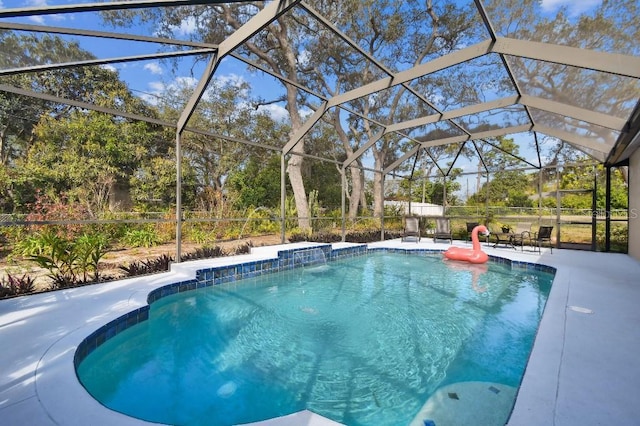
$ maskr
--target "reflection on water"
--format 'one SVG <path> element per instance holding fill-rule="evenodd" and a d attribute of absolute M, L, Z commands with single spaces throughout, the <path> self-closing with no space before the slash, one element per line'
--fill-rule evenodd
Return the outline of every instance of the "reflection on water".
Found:
<path fill-rule="evenodd" d="M 515 272 L 500 264 L 475 265 L 447 262 L 438 257 L 379 254 L 334 262 L 321 273 L 304 273 L 294 270 L 165 297 L 151 306 L 149 321 L 129 329 L 104 343 L 81 363 L 78 374 L 88 391 L 107 407 L 147 420 L 172 424 L 236 424 L 257 421 L 307 409 L 344 424 L 385 425 L 408 424 L 435 390 L 451 379 L 478 380 L 475 375 L 493 375 L 491 381 L 517 385 L 521 377 L 546 294 L 538 292 L 539 282 L 551 278 L 529 272 Z M 512 346 L 505 352 L 515 360 L 504 362 L 505 342 Z M 499 355 L 502 370 L 494 369 Z"/>

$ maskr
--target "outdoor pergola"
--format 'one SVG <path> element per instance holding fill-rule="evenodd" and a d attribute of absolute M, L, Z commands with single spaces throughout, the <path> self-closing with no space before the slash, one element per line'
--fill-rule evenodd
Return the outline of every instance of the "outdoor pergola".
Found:
<path fill-rule="evenodd" d="M 472 44 L 454 49 L 447 54 L 428 56 L 412 67 L 386 63 L 367 52 L 366 48 L 351 37 L 348 30 L 338 26 L 316 8 L 313 1 L 285 0 L 266 2 L 237 30 L 216 44 L 129 33 L 25 23 L 24 18 L 81 14 L 97 14 L 105 11 L 156 8 L 171 8 L 241 2 L 182 0 L 138 0 L 0 9 L 0 30 L 21 33 L 40 33 L 100 39 L 106 44 L 117 41 L 148 43 L 155 52 L 128 56 L 104 56 L 91 60 L 73 60 L 0 70 L 0 76 L 60 70 L 65 68 L 108 65 L 184 57 L 207 57 L 206 65 L 190 98 L 176 122 L 169 122 L 12 85 L 0 84 L 1 91 L 166 126 L 176 130 L 177 206 L 176 224 L 182 223 L 180 171 L 181 144 L 184 133 L 193 132 L 219 139 L 276 149 L 281 155 L 281 201 L 285 203 L 286 158 L 295 155 L 316 158 L 298 149 L 306 136 L 335 107 L 369 124 L 375 134 L 342 162 L 326 157 L 319 160 L 335 162 L 342 172 L 344 187 L 346 170 L 369 152 L 375 144 L 387 137 L 399 138 L 407 142 L 394 161 L 378 169 L 367 169 L 383 176 L 410 169 L 417 156 L 431 156 L 430 149 L 446 145 L 451 147 L 448 157 L 432 159 L 442 177 L 446 178 L 463 150 L 473 150 L 487 173 L 492 172 L 484 158 L 487 149 L 501 149 L 489 139 L 505 136 L 512 137 L 521 148 L 514 161 L 520 169 L 541 169 L 562 166 L 549 161 L 551 152 L 559 146 L 580 151 L 607 168 L 625 165 L 640 142 L 640 51 L 608 51 L 609 41 L 590 49 L 581 45 L 545 42 L 551 34 L 537 34 L 534 41 L 526 32 L 499 27 L 492 13 L 500 2 L 477 0 L 457 3 L 470 5 L 473 14 L 467 18 L 477 26 L 478 39 Z M 314 100 L 316 108 L 283 144 L 269 144 L 233 138 L 189 125 L 189 121 L 224 58 L 232 58 L 274 78 Z M 329 34 L 376 69 L 375 76 L 359 86 L 330 96 L 308 87 L 289 77 L 278 74 L 243 52 L 244 44 L 284 15 L 303 14 L 315 22 L 314 30 L 318 37 Z M 360 111 L 353 102 L 402 90 L 421 113 L 409 119 L 384 121 Z M 479 98 L 472 102 L 445 102 L 446 91 L 433 88 L 427 96 L 423 90 L 431 78 L 442 77 L 445 72 L 453 76 L 479 74 Z M 178 260 L 180 252 L 180 226 L 177 226 Z M 569 85 L 570 81 L 593 84 Z M 284 240 L 284 206 L 282 216 Z M 345 206 L 343 187 L 343 218 Z M 621 92 L 620 87 L 632 88 Z"/>

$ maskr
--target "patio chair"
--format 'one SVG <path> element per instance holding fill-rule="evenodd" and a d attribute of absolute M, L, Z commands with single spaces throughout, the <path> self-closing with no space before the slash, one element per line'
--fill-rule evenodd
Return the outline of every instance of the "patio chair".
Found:
<path fill-rule="evenodd" d="M 533 234 L 530 239 L 530 245 L 534 248 L 534 252 L 537 246 L 538 252 L 541 252 L 541 247 L 543 243 L 548 243 L 552 254 L 552 249 L 551 238 L 552 234 L 553 226 L 540 226 L 538 231 Z"/>
<path fill-rule="evenodd" d="M 467 237 L 469 242 L 473 241 L 472 240 L 472 232 L 474 228 L 481 224 L 478 222 L 467 222 L 466 225 Z M 489 241 L 489 235 L 485 235 L 484 239 L 487 244 Z"/>
<path fill-rule="evenodd" d="M 446 218 L 435 218 L 436 226 L 434 237 L 434 243 L 439 239 L 448 239 L 452 244 L 452 234 L 451 230 L 450 219 Z"/>
<path fill-rule="evenodd" d="M 520 246 L 523 252 L 524 243 L 531 237 L 531 223 L 517 223 L 515 228 L 511 237 L 511 242 L 513 246 Z"/>
<path fill-rule="evenodd" d="M 420 241 L 421 236 L 419 226 L 419 218 L 415 216 L 406 216 L 404 219 L 404 226 L 403 233 L 401 241 L 403 242 L 407 240 L 412 238 L 416 240 L 416 243 Z"/>
<path fill-rule="evenodd" d="M 471 234 L 474 228 L 480 224 L 477 222 L 466 222 L 466 226 L 467 238 L 468 241 L 471 241 Z"/>

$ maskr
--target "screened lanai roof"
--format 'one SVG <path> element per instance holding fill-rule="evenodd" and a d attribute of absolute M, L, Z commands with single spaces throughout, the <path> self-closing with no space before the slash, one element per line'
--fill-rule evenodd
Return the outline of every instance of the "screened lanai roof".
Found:
<path fill-rule="evenodd" d="M 509 168 L 542 168 L 579 153 L 611 165 L 623 164 L 640 142 L 640 51 L 636 1 L 605 2 L 588 8 L 582 2 L 564 2 L 561 8 L 548 1 L 474 0 L 407 2 L 382 1 L 366 8 L 356 2 L 307 1 L 233 2 L 187 0 L 76 2 L 49 0 L 46 5 L 26 6 L 23 1 L 3 0 L 0 12 L 0 30 L 4 47 L 0 53 L 0 92 L 33 97 L 174 127 L 181 133 L 185 131 L 277 149 L 285 154 L 302 153 L 298 148 L 316 130 L 334 119 L 343 122 L 354 149 L 337 162 L 345 167 L 371 154 L 372 147 L 387 143 L 395 149 L 378 170 L 389 173 L 413 163 L 418 156 L 430 159 L 444 176 L 459 159 L 476 156 L 486 169 L 506 167 L 485 157 L 492 149 L 504 150 L 497 138 L 508 137 L 515 143 Z M 55 85 L 33 86 L 8 76 L 61 73 L 80 67 L 97 67 L 117 71 L 133 93 L 151 104 L 157 103 L 153 85 L 171 85 L 170 78 L 192 81 L 190 99 L 181 106 L 182 114 L 174 120 L 159 119 L 120 105 L 95 105 L 89 95 L 64 93 Z M 260 100 L 255 109 L 283 115 L 293 130 L 286 140 L 254 141 L 217 133 L 215 129 L 189 122 L 206 94 L 221 78 L 247 81 Z M 53 35 L 80 45 L 76 56 L 57 57 L 55 47 L 24 57 L 11 50 L 12 37 L 26 36 L 41 40 Z M 273 37 L 286 31 L 285 40 Z M 567 150 L 574 155 L 558 155 Z"/>

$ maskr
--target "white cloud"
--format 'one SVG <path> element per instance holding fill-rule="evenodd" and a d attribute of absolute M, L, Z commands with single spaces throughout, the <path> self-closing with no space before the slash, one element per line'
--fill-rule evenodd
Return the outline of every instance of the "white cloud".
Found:
<path fill-rule="evenodd" d="M 299 53 L 299 54 L 297 58 L 298 63 L 302 66 L 307 66 L 310 58 L 311 54 L 308 50 L 304 50 Z"/>
<path fill-rule="evenodd" d="M 48 4 L 46 0 L 28 0 L 25 5 L 25 6 L 30 7 L 44 7 L 48 6 Z M 28 17 L 28 19 L 33 22 L 37 24 L 42 25 L 44 24 L 44 16 L 32 16 Z"/>
<path fill-rule="evenodd" d="M 188 87 L 195 88 L 198 83 L 199 80 L 193 77 L 185 76 L 181 77 L 177 77 L 175 81 L 175 83 L 169 85 L 170 88 L 181 87 Z"/>
<path fill-rule="evenodd" d="M 65 20 L 65 16 L 61 14 L 52 14 L 54 15 L 38 16 L 31 16 L 27 18 L 29 20 L 39 25 L 45 25 L 45 17 L 55 21 L 61 21 Z M 30 7 L 34 7 L 43 8 L 49 6 L 49 2 L 46 0 L 27 0 L 23 6 Z M 0 2 L 0 7 L 3 7 L 2 2 Z"/>
<path fill-rule="evenodd" d="M 192 77 L 177 77 L 173 82 L 167 83 L 159 81 L 147 83 L 149 87 L 154 93 L 159 94 L 169 91 L 176 91 L 180 90 L 185 87 L 191 88 L 195 88 L 198 82 L 199 81 Z"/>
<path fill-rule="evenodd" d="M 192 77 L 178 77 L 172 82 L 168 83 L 161 81 L 151 81 L 147 83 L 147 92 L 140 95 L 141 98 L 151 105 L 157 105 L 158 103 L 159 97 L 163 96 L 167 93 L 178 91 L 185 87 L 194 88 L 197 84 L 198 80 Z"/>
<path fill-rule="evenodd" d="M 579 15 L 589 10 L 598 6 L 602 3 L 602 0 L 541 0 L 541 6 L 544 12 L 549 13 L 555 13 L 560 8 L 566 6 L 570 16 L 574 16 Z"/>
<path fill-rule="evenodd" d="M 163 73 L 163 71 L 159 64 L 156 62 L 151 62 L 153 63 L 148 63 L 144 65 L 144 69 L 149 71 L 153 74 L 159 75 Z"/>
<path fill-rule="evenodd" d="M 258 108 L 258 112 L 265 113 L 270 116 L 273 120 L 278 121 L 284 121 L 289 120 L 289 115 L 287 110 L 283 107 L 279 105 L 275 104 L 270 104 L 268 105 L 260 105 Z"/>
<path fill-rule="evenodd" d="M 109 64 L 104 64 L 100 66 L 102 67 L 101 68 L 117 73 L 119 71 L 113 65 Z"/>
<path fill-rule="evenodd" d="M 165 89 L 166 85 L 162 82 L 157 81 L 155 82 L 149 82 L 148 85 L 151 90 L 155 93 L 159 93 L 163 91 Z"/>
<path fill-rule="evenodd" d="M 219 83 L 220 86 L 231 85 L 235 87 L 240 87 L 247 82 L 244 77 L 233 73 L 219 76 L 214 76 L 215 80 Z"/>
<path fill-rule="evenodd" d="M 195 17 L 189 17 L 181 22 L 179 26 L 172 26 L 171 29 L 173 31 L 178 35 L 182 35 L 183 36 L 191 34 L 195 32 L 197 27 L 197 22 Z"/>
<path fill-rule="evenodd" d="M 31 16 L 27 18 L 29 19 L 28 20 L 33 22 L 39 25 L 44 25 L 45 21 L 43 16 Z"/>
<path fill-rule="evenodd" d="M 299 113 L 302 119 L 305 119 L 311 116 L 314 112 L 314 111 L 306 107 L 304 108 L 299 110 Z"/>

